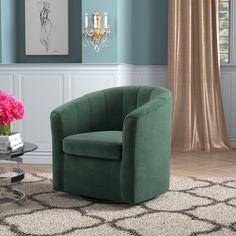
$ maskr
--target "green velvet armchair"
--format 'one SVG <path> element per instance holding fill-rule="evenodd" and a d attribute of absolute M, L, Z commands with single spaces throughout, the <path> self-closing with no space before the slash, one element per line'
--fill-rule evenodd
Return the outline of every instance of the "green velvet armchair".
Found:
<path fill-rule="evenodd" d="M 169 188 L 171 139 L 172 96 L 168 90 L 160 87 L 140 86 L 129 86 L 125 87 L 117 87 L 95 92 L 84 96 L 69 102 L 55 109 L 51 114 L 52 147 L 53 161 L 53 185 L 55 190 L 92 198 L 96 199 L 135 204 L 154 198 L 166 192 Z"/>

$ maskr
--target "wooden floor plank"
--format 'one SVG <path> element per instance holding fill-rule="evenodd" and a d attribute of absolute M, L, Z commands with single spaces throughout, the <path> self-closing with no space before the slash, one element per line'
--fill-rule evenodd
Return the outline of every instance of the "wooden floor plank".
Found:
<path fill-rule="evenodd" d="M 171 175 L 180 176 L 225 176 L 236 177 L 236 150 L 231 151 L 215 152 L 208 153 L 206 152 L 199 152 L 177 153 L 173 153 L 171 160 Z M 49 173 L 53 170 L 51 165 L 39 165 L 25 164 L 21 164 L 21 166 L 26 172 L 43 173 Z M 14 164 L 0 164 L 2 166 L 8 169 L 16 165 Z"/>
<path fill-rule="evenodd" d="M 180 176 L 231 176 L 236 177 L 236 149 L 231 151 L 213 152 L 200 152 L 178 153 L 173 153 L 171 161 L 171 175 Z"/>

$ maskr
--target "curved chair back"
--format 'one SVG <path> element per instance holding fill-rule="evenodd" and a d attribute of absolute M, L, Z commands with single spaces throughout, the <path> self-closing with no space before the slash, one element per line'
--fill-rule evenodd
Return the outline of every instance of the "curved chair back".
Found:
<path fill-rule="evenodd" d="M 111 130 L 122 130 L 123 123 L 126 116 L 128 114 L 132 111 L 148 102 L 153 99 L 160 96 L 160 94 L 165 93 L 169 93 L 169 91 L 165 89 L 160 87 L 142 86 L 127 86 L 125 87 L 121 87 L 111 88 L 95 92 L 85 95 L 89 106 L 89 112 L 90 126 L 92 131 Z"/>

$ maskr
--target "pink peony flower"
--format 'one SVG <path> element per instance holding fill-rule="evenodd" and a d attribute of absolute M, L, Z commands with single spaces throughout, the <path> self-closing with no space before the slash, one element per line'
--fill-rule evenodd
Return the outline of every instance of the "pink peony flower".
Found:
<path fill-rule="evenodd" d="M 12 103 L 12 114 L 14 118 L 18 120 L 23 118 L 24 114 L 24 108 L 21 102 L 20 101 L 16 101 L 13 105 Z"/>
<path fill-rule="evenodd" d="M 12 95 L 4 92 L 0 90 L 0 124 L 6 125 L 11 123 L 14 119 L 22 119 L 24 115 L 24 110 L 23 106 L 21 102 L 16 100 L 15 99 Z"/>

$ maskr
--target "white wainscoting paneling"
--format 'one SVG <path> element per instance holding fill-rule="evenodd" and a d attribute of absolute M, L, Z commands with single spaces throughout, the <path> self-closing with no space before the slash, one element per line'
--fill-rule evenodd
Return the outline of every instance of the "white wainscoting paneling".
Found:
<path fill-rule="evenodd" d="M 0 89 L 4 90 L 11 93 L 23 102 L 25 109 L 25 118 L 21 121 L 14 122 L 13 126 L 13 130 L 21 132 L 24 141 L 35 142 L 39 147 L 37 151 L 27 154 L 23 160 L 27 163 L 51 163 L 51 139 L 50 122 L 49 117 L 52 110 L 60 105 L 90 92 L 111 87 L 131 85 L 147 85 L 166 86 L 167 82 L 167 66 L 146 66 L 124 65 L 94 65 L 72 64 L 24 64 L 20 65 L 0 65 Z M 221 80 L 222 94 L 227 125 L 232 145 L 236 148 L 236 107 L 234 103 L 236 100 L 236 67 L 222 67 Z"/>
<path fill-rule="evenodd" d="M 11 93 L 15 92 L 14 91 L 14 73 L 1 73 L 0 82 L 1 88 L 0 86 L 1 90 Z"/>
<path fill-rule="evenodd" d="M 221 90 L 223 101 L 224 110 L 226 123 L 228 128 L 229 135 L 231 136 L 231 97 L 232 79 L 232 74 L 228 73 L 224 73 L 222 74 L 221 83 Z"/>
<path fill-rule="evenodd" d="M 24 160 L 27 163 L 37 163 L 41 164 L 46 163 L 51 163 L 51 151 L 52 147 L 51 143 L 50 114 L 53 109 L 73 99 L 94 91 L 117 86 L 119 65 L 105 65 L 57 64 L 59 65 L 51 64 L 36 64 L 25 65 L 0 65 L 0 89 L 11 93 L 17 98 L 21 100 L 25 109 L 25 116 L 23 120 L 14 122 L 12 127 L 14 131 L 20 131 L 24 141 L 32 142 L 38 145 L 38 149 L 34 152 L 26 154 Z"/>
<path fill-rule="evenodd" d="M 84 95 L 97 90 L 101 90 L 106 88 L 115 87 L 116 85 L 117 77 L 116 72 L 110 73 L 99 73 L 95 72 L 87 73 L 82 72 L 84 73 L 72 73 L 71 76 L 71 87 L 72 85 L 71 98 L 73 99 Z"/>
<path fill-rule="evenodd" d="M 119 86 L 138 85 L 142 85 L 161 86 L 166 87 L 167 83 L 167 66 L 154 66 L 148 65 L 144 66 L 132 65 L 120 65 L 119 70 L 119 77 L 118 84 Z"/>
<path fill-rule="evenodd" d="M 58 73 L 43 73 L 39 71 L 36 73 L 29 72 L 31 73 L 24 72 L 19 75 L 19 86 L 17 86 L 18 91 L 20 94 L 20 98 L 25 108 L 25 115 L 24 119 L 20 123 L 20 131 L 22 135 L 23 140 L 29 140 L 34 143 L 36 143 L 39 147 L 37 151 L 38 153 L 51 155 L 51 141 L 50 122 L 49 118 L 50 116 L 50 112 L 56 107 L 62 104 L 64 100 L 63 95 L 63 74 Z"/>
<path fill-rule="evenodd" d="M 228 131 L 229 134 L 232 147 L 236 148 L 236 66 L 223 66 L 221 69 L 221 81 L 222 95 L 224 107 L 225 117 L 227 123 Z"/>

